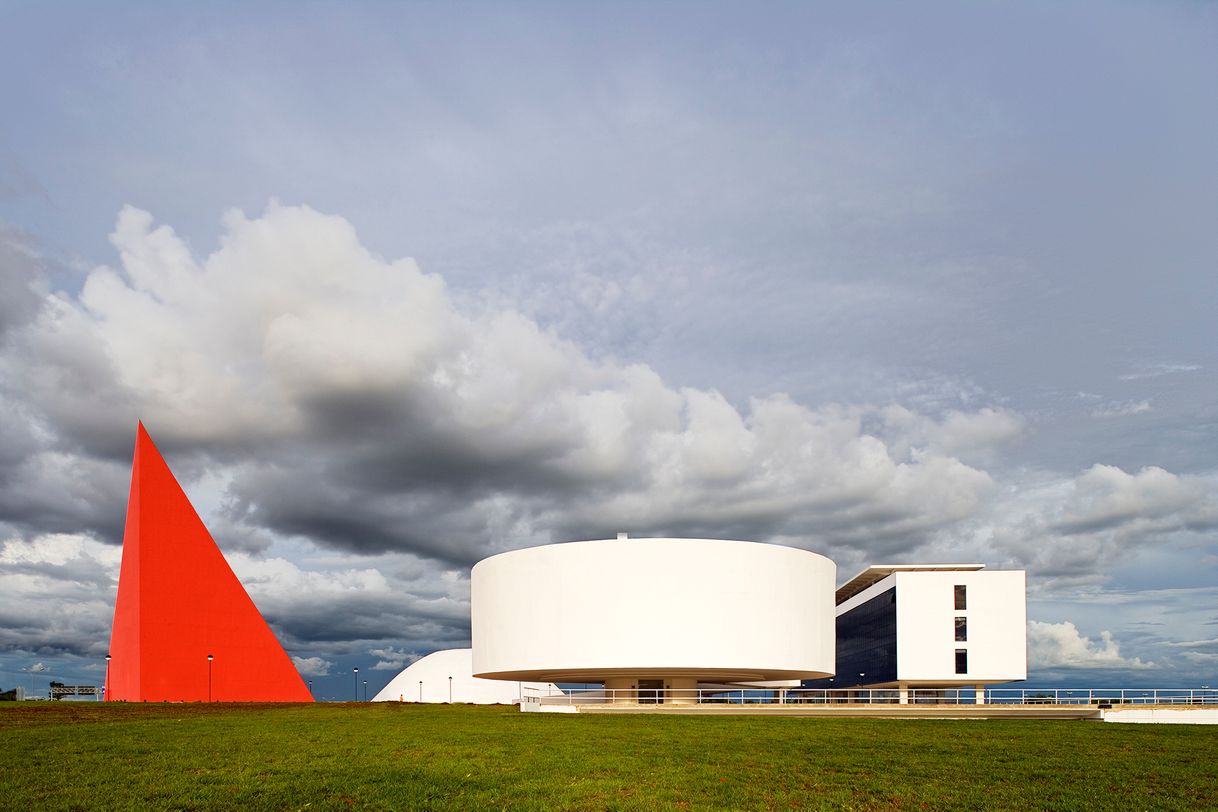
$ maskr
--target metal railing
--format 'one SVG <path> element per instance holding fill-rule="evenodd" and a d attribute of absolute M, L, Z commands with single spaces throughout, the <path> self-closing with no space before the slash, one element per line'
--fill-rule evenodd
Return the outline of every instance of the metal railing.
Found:
<path fill-rule="evenodd" d="M 1045 704 L 1066 705 L 1089 704 L 1154 705 L 1218 705 L 1218 689 L 1120 689 L 1116 688 L 1102 689 L 1056 689 L 986 689 L 986 702 L 992 704 Z"/>
<path fill-rule="evenodd" d="M 898 688 L 808 689 L 703 688 L 693 689 L 559 689 L 557 693 L 524 688 L 521 704 L 536 705 L 578 705 L 601 704 L 658 705 L 818 705 L 976 705 L 1218 705 L 1218 689 L 1133 689 L 1057 688 L 985 689 L 980 696 L 974 687 L 937 689 L 908 688 L 903 698 Z"/>

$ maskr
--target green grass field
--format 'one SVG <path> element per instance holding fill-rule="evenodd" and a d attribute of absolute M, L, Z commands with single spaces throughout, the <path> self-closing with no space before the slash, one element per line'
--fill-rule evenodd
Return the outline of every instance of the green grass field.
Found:
<path fill-rule="evenodd" d="M 1050 721 L 962 721 L 522 714 L 513 708 L 379 704 L 315 705 L 106 705 L 87 703 L 6 703 L 0 706 L 0 805 L 5 809 L 639 809 L 1218 809 L 1218 729 L 1212 727 L 1135 725 Z"/>

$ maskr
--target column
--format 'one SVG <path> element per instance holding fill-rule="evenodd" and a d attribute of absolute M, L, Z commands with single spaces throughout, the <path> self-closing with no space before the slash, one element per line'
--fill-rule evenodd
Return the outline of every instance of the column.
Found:
<path fill-rule="evenodd" d="M 665 679 L 666 694 L 663 702 L 677 704 L 697 704 L 697 680 L 693 678 L 674 678 Z"/>
<path fill-rule="evenodd" d="M 637 679 L 629 677 L 619 677 L 615 678 L 607 678 L 604 683 L 606 692 L 606 701 L 617 704 L 634 704 L 637 700 Z"/>

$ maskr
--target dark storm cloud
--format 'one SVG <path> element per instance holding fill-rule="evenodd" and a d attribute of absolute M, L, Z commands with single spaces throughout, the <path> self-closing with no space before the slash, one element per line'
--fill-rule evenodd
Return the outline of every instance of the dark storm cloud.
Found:
<path fill-rule="evenodd" d="M 462 641 L 469 639 L 469 623 L 468 606 L 461 606 L 456 611 L 445 613 L 430 611 L 404 596 L 396 600 L 383 596 L 353 595 L 318 603 L 302 601 L 290 607 L 280 607 L 266 615 L 268 621 L 284 634 L 284 645 L 306 647 L 313 643 L 341 643 L 347 650 L 363 641 L 400 640 Z"/>
<path fill-rule="evenodd" d="M 106 651 L 117 574 L 118 550 L 78 536 L 44 536 L 34 543 L 8 541 L 0 544 L 0 565 L 5 575 L 5 592 L 0 604 L 0 651 L 15 651 L 48 655 L 98 656 Z"/>
<path fill-rule="evenodd" d="M 129 468 L 106 460 L 45 450 L 31 453 L 0 471 L 0 522 L 31 536 L 46 533 L 86 533 L 112 544 L 120 543 L 129 487 Z"/>

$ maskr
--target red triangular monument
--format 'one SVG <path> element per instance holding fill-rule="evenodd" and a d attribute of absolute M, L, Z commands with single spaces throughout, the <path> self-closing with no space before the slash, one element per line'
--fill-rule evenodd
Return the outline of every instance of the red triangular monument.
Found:
<path fill-rule="evenodd" d="M 120 573 L 107 672 L 105 698 L 109 701 L 313 701 L 309 691 L 279 642 L 232 571 L 141 423 L 137 432 Z"/>

